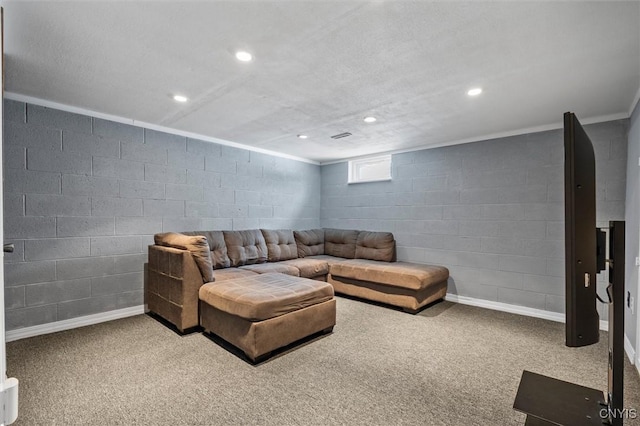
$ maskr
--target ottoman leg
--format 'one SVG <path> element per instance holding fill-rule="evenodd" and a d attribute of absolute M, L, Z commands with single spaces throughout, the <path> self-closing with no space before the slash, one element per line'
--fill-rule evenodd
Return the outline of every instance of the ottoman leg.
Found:
<path fill-rule="evenodd" d="M 268 352 L 259 356 L 254 359 L 252 359 L 245 351 L 245 356 L 250 359 L 253 364 L 258 364 L 264 361 L 269 358 L 272 354 L 272 352 Z"/>

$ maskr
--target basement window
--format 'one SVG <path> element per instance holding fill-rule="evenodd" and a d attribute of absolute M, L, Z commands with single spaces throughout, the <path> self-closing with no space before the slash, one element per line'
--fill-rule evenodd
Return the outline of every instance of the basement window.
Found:
<path fill-rule="evenodd" d="M 371 157 L 368 158 L 348 161 L 348 183 L 358 183 L 382 181 L 386 181 L 391 180 L 391 155 L 385 155 L 381 156 Z"/>

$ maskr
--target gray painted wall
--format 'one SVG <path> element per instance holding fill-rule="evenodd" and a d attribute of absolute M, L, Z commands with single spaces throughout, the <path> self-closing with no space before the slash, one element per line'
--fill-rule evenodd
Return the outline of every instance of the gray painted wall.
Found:
<path fill-rule="evenodd" d="M 451 274 L 449 293 L 556 312 L 564 312 L 564 162 L 562 130 L 557 130 L 393 155 L 393 181 L 347 185 L 347 162 L 322 166 L 321 226 L 328 227 L 393 231 L 397 241 L 399 260 L 439 264 L 449 267 Z M 628 119 L 585 126 L 595 148 L 597 166 L 597 226 L 607 226 L 609 220 L 624 220 Z M 604 288 L 605 277 L 599 277 L 601 294 Z"/>
<path fill-rule="evenodd" d="M 625 308 L 625 333 L 632 345 L 637 350 L 636 334 L 638 318 L 637 314 L 638 304 L 638 268 L 635 264 L 635 257 L 640 255 L 639 241 L 640 237 L 640 167 L 638 162 L 640 158 L 640 103 L 637 103 L 630 119 L 628 142 L 627 180 L 626 195 L 625 226 L 626 232 L 625 239 L 626 265 L 625 272 L 626 289 L 635 298 L 635 314 L 631 313 L 630 309 Z"/>
<path fill-rule="evenodd" d="M 152 243 L 154 233 L 165 231 L 264 228 L 313 228 L 319 226 L 320 170 L 318 166 L 95 118 L 13 101 L 5 101 L 4 134 L 4 239 L 15 244 L 15 252 L 5 256 L 6 325 L 10 330 L 143 304 L 143 265 L 146 261 L 147 245 Z"/>

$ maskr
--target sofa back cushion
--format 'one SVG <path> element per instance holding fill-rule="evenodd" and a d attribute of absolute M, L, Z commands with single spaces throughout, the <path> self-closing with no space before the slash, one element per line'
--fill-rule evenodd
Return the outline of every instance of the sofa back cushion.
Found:
<path fill-rule="evenodd" d="M 327 229 L 325 229 L 325 254 L 340 257 L 352 259 L 355 258 L 356 246 L 357 238 L 359 234 L 357 230 Z"/>
<path fill-rule="evenodd" d="M 268 254 L 268 261 L 271 262 L 283 261 L 285 260 L 294 259 L 298 257 L 296 241 L 292 230 L 269 230 L 261 229 L 262 234 L 266 242 Z"/>
<path fill-rule="evenodd" d="M 264 238 L 260 230 L 257 229 L 253 230 L 229 231 L 223 231 L 225 243 L 227 248 L 227 253 L 232 267 L 261 263 L 266 262 L 268 253 Z"/>
<path fill-rule="evenodd" d="M 313 230 L 294 231 L 294 236 L 297 247 L 298 257 L 302 258 L 307 256 L 324 255 L 325 253 L 325 247 L 324 243 L 325 237 L 324 229 L 311 229 Z"/>
<path fill-rule="evenodd" d="M 356 244 L 355 258 L 360 259 L 366 259 L 389 262 L 395 261 L 395 242 L 393 234 L 389 232 L 381 232 L 359 231 Z"/>
<path fill-rule="evenodd" d="M 168 232 L 154 235 L 154 240 L 157 245 L 175 248 L 189 251 L 193 257 L 201 273 L 204 282 L 213 282 L 214 280 L 211 253 L 206 237 L 202 235 L 187 235 L 179 233 Z"/>
<path fill-rule="evenodd" d="M 207 239 L 211 253 L 211 256 L 214 269 L 230 268 L 230 260 L 227 253 L 227 248 L 225 243 L 223 231 L 195 231 L 193 232 L 184 232 L 185 235 L 204 235 Z"/>

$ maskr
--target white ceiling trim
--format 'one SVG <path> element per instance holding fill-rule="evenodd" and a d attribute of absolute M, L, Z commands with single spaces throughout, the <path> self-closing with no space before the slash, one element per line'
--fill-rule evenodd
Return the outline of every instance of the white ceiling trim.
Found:
<path fill-rule="evenodd" d="M 558 122 L 552 124 L 533 127 L 517 130 L 497 133 L 476 137 L 457 140 L 434 144 L 420 146 L 407 149 L 384 152 L 368 155 L 352 157 L 343 159 L 325 162 L 321 162 L 320 165 L 325 165 L 341 163 L 354 160 L 391 154 L 391 155 L 449 146 L 483 141 L 508 137 L 554 130 L 563 128 L 563 122 Z M 581 124 L 585 125 L 630 118 L 630 114 L 626 113 L 617 113 L 584 119 L 580 119 Z"/>
<path fill-rule="evenodd" d="M 12 100 L 94 117 L 150 129 L 227 146 L 233 147 L 316 165 L 327 165 L 383 155 L 405 153 L 475 142 L 559 129 L 563 127 L 562 122 L 516 130 L 451 141 L 435 144 L 423 145 L 406 149 L 383 152 L 367 155 L 351 157 L 332 161 L 320 162 L 279 152 L 273 151 L 194 133 L 136 120 L 90 110 L 11 92 L 5 92 L 3 97 Z M 635 96 L 628 113 L 620 113 L 589 118 L 580 120 L 583 125 L 629 118 L 640 99 L 640 88 Z"/>
<path fill-rule="evenodd" d="M 99 112 L 33 97 L 11 92 L 5 92 L 4 97 L 11 100 L 28 103 L 44 107 L 53 108 L 67 112 L 81 114 L 125 124 L 132 125 L 149 129 L 200 140 L 269 155 L 298 161 L 315 165 L 319 165 L 319 162 L 308 159 L 287 154 L 251 146 L 190 132 L 184 131 L 154 124 Z"/>

